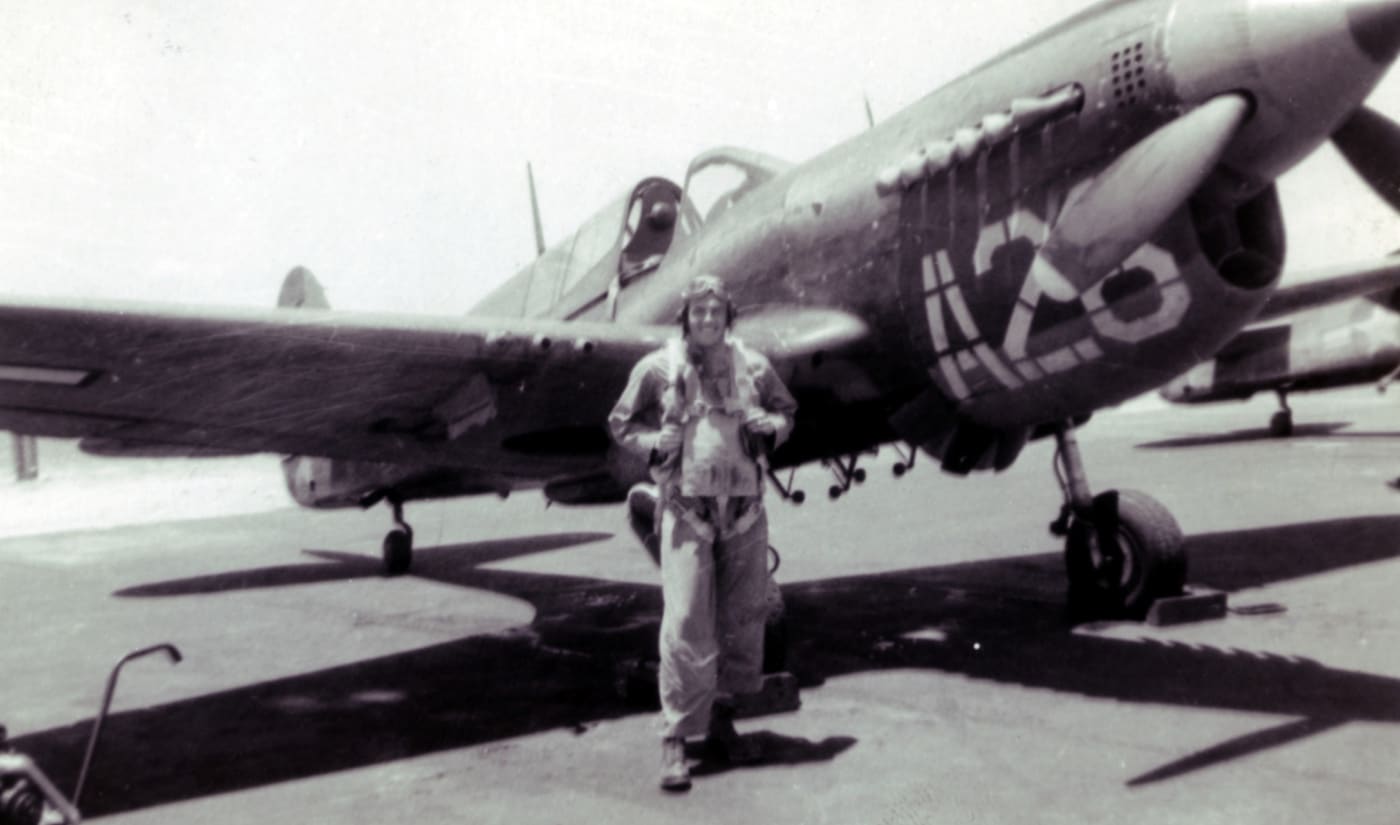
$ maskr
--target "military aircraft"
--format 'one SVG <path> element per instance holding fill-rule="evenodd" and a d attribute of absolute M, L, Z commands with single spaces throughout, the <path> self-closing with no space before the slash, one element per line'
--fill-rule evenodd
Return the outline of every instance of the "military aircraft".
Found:
<path fill-rule="evenodd" d="M 1074 430 L 1093 411 L 1157 387 L 1219 349 L 1256 316 L 1278 287 L 1285 237 L 1274 180 L 1358 116 L 1371 117 L 1363 102 L 1400 49 L 1400 0 L 1108 0 L 1033 37 L 838 146 L 796 166 L 753 151 L 721 148 L 695 158 L 681 186 L 661 177 L 645 178 L 493 293 L 466 319 L 331 312 L 311 278 L 294 271 L 276 311 L 0 300 L 0 427 L 36 435 L 83 438 L 104 451 L 280 452 L 293 497 L 311 508 L 390 503 L 396 528 L 384 538 L 384 563 L 392 573 L 410 568 L 412 543 L 402 504 L 415 499 L 539 488 L 555 503 L 618 501 L 643 472 L 610 444 L 604 419 L 636 359 L 672 335 L 682 285 L 699 272 L 725 278 L 741 308 L 734 332 L 769 356 L 802 405 L 793 437 L 770 459 L 778 492 L 792 493 L 777 471 L 823 459 L 844 487 L 861 478 L 860 457 L 880 444 L 905 444 L 934 457 L 951 473 L 1006 469 L 1032 437 L 1055 437 L 1071 602 L 1100 612 L 1133 613 L 1183 587 L 1186 567 L 1180 528 L 1165 507 L 1138 491 L 1091 491 Z M 1333 301 L 1400 284 L 1400 263 L 1358 268 L 1320 294 Z M 1363 156 L 1395 157 L 1396 141 L 1352 141 Z"/>
<path fill-rule="evenodd" d="M 1281 408 L 1270 417 L 1269 431 L 1278 438 L 1293 434 L 1293 416 L 1286 399 L 1290 392 L 1320 390 L 1374 382 L 1381 392 L 1400 372 L 1400 290 L 1387 289 L 1370 296 L 1299 311 L 1288 311 L 1286 303 L 1270 301 L 1255 323 L 1225 345 L 1219 353 L 1162 387 L 1161 395 L 1171 402 L 1188 404 L 1247 399 L 1258 392 L 1275 392 Z"/>

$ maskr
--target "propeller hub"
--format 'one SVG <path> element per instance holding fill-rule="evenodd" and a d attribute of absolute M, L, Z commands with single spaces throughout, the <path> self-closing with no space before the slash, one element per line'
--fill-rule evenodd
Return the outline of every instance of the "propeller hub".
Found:
<path fill-rule="evenodd" d="M 1355 0 L 1346 8 L 1350 32 L 1361 50 L 1380 65 L 1389 65 L 1400 52 L 1400 0 Z"/>
<path fill-rule="evenodd" d="M 1250 119 L 1225 157 L 1226 164 L 1252 181 L 1271 181 L 1316 149 L 1363 103 L 1400 47 L 1400 0 L 1177 0 L 1166 31 L 1165 50 L 1177 93 L 1187 105 L 1198 105 L 1227 92 L 1245 92 L 1255 105 Z"/>

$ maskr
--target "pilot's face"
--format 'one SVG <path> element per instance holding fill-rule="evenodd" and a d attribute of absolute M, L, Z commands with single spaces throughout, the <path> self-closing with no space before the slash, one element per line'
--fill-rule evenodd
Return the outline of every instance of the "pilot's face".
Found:
<path fill-rule="evenodd" d="M 702 347 L 713 346 L 723 340 L 726 327 L 726 303 L 714 295 L 705 295 L 691 302 L 688 312 L 689 336 L 693 343 Z"/>

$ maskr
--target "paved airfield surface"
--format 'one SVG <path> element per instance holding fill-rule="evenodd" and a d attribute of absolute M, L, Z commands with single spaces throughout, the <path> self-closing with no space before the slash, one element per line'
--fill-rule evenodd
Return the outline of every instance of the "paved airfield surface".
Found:
<path fill-rule="evenodd" d="M 410 505 L 419 547 L 413 575 L 390 580 L 378 576 L 378 542 L 389 521 L 385 511 L 314 513 L 268 503 L 274 461 L 163 465 L 90 481 L 0 486 L 10 527 L 1 541 L 0 721 L 63 789 L 71 791 L 108 670 L 126 652 L 164 641 L 180 646 L 183 664 L 144 658 L 126 667 L 80 808 L 109 822 L 416 822 L 1109 823 L 1396 823 L 1400 783 L 1400 533 L 1400 418 L 1394 400 L 1363 390 L 1295 399 L 1298 436 L 1282 442 L 1265 433 L 1272 399 L 1215 408 L 1161 409 L 1152 404 L 1101 414 L 1080 432 L 1092 484 L 1148 490 L 1175 513 L 1188 537 L 1194 582 L 1230 592 L 1227 619 L 1162 629 L 1122 623 L 1070 628 L 1063 617 L 1059 544 L 1044 529 L 1060 504 L 1047 442 L 1033 444 L 1007 474 L 958 480 L 924 463 L 896 482 L 889 454 L 867 461 L 870 480 L 833 504 L 819 468 L 798 475 L 810 498 L 801 508 L 775 503 L 772 516 L 792 634 L 791 664 L 804 682 L 801 711 L 740 721 L 765 748 L 765 764 L 741 769 L 702 762 L 690 794 L 667 797 L 656 789 L 658 744 L 654 713 L 618 696 L 614 664 L 651 649 L 660 608 L 653 569 L 623 527 L 621 508 L 545 508 L 537 495 Z M 235 483 L 214 486 L 207 476 L 233 467 Z"/>

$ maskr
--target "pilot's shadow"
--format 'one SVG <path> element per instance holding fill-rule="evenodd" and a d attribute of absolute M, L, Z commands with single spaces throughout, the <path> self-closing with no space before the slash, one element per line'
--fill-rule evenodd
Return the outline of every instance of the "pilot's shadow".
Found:
<path fill-rule="evenodd" d="M 687 746 L 687 756 L 701 760 L 690 770 L 693 776 L 714 775 L 737 769 L 752 769 L 778 765 L 798 765 L 832 760 L 855 744 L 859 740 L 849 736 L 831 736 L 817 742 L 802 738 L 786 736 L 765 730 L 742 735 L 744 739 L 751 741 L 758 746 L 759 756 L 754 762 L 738 765 L 714 753 L 702 743 Z"/>

